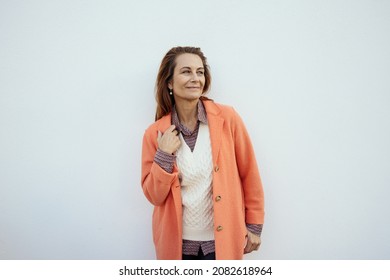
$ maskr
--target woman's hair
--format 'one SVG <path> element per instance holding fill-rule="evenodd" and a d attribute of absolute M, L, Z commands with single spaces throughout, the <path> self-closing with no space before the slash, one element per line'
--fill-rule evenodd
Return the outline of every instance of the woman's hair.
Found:
<path fill-rule="evenodd" d="M 168 51 L 162 60 L 159 70 L 156 82 L 156 96 L 157 106 L 155 118 L 156 121 L 171 112 L 172 108 L 175 103 L 173 95 L 170 95 L 169 92 L 168 83 L 172 81 L 175 65 L 176 67 L 176 57 L 182 54 L 186 54 L 186 53 L 198 55 L 201 59 L 203 63 L 204 68 L 205 82 L 202 94 L 207 92 L 209 90 L 211 81 L 210 69 L 207 63 L 207 60 L 200 48 L 194 47 L 174 47 Z M 202 96 L 201 99 L 204 100 L 209 98 Z"/>

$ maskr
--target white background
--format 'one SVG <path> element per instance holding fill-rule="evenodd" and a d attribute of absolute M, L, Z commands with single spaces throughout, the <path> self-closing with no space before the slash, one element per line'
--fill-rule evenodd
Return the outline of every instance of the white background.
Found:
<path fill-rule="evenodd" d="M 390 162 L 390 15 L 390 2 L 377 0 L 355 1 L 230 1 L 226 0 L 170 1 L 0 1 L 0 259 L 151 259 L 155 257 L 152 239 L 151 220 L 152 207 L 142 193 L 140 182 L 141 143 L 144 130 L 155 118 L 154 86 L 157 71 L 163 55 L 174 45 L 200 46 L 208 58 L 213 79 L 210 95 L 217 102 L 232 105 L 241 114 L 252 138 L 265 190 L 266 214 L 261 250 L 244 257 L 248 259 L 390 259 Z"/>

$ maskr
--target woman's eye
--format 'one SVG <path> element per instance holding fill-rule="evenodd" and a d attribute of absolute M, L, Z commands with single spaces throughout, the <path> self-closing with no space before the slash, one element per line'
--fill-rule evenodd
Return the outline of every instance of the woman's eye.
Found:
<path fill-rule="evenodd" d="M 199 71 L 198 74 L 203 75 L 204 75 L 204 72 L 203 71 Z"/>

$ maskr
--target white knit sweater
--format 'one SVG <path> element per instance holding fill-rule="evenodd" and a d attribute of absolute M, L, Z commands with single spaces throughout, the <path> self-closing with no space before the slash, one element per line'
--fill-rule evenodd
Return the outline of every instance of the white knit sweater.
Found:
<path fill-rule="evenodd" d="M 190 240 L 203 241 L 214 240 L 213 223 L 212 181 L 212 173 L 213 167 L 211 145 L 208 125 L 200 123 L 199 131 L 193 153 L 190 149 L 180 133 L 181 145 L 176 154 L 176 162 L 179 169 L 181 180 L 181 187 L 183 211 L 183 239 Z"/>

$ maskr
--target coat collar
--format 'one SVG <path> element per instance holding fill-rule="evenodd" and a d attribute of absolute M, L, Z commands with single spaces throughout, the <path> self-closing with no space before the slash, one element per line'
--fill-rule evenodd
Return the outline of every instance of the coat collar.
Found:
<path fill-rule="evenodd" d="M 215 165 L 217 162 L 223 133 L 222 132 L 223 127 L 224 119 L 220 116 L 221 110 L 213 101 L 209 100 L 203 103 L 207 113 L 208 122 L 212 149 L 212 155 L 214 163 Z"/>

